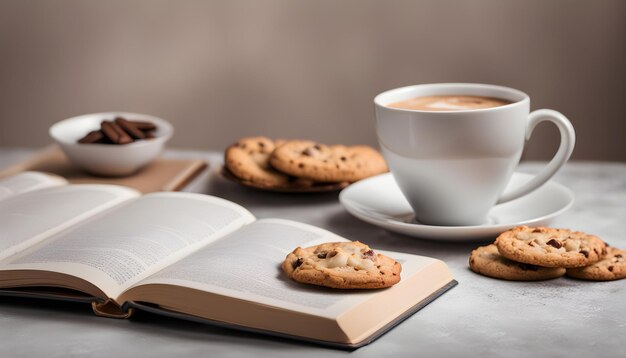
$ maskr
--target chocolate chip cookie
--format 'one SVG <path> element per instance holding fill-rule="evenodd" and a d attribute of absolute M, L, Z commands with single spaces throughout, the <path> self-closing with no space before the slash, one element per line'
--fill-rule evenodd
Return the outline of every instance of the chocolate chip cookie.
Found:
<path fill-rule="evenodd" d="M 538 266 L 514 261 L 508 259 L 499 254 L 498 249 L 493 243 L 473 250 L 469 259 L 469 266 L 472 271 L 482 275 L 506 280 L 523 281 L 532 281 L 552 279 L 563 276 L 567 270 L 563 268 L 551 268 Z"/>
<path fill-rule="evenodd" d="M 282 265 L 282 269 L 289 277 L 298 282 L 340 289 L 372 289 L 389 287 L 400 281 L 401 264 L 383 254 L 377 254 L 368 246 L 359 242 L 332 242 L 306 248 L 297 247 L 292 253 L 288 254 Z"/>
<path fill-rule="evenodd" d="M 567 276 L 581 279 L 597 281 L 605 281 L 616 280 L 626 278 L 626 251 L 608 246 L 607 253 L 603 259 L 591 265 L 585 267 L 573 268 L 567 269 Z"/>
<path fill-rule="evenodd" d="M 525 226 L 520 226 L 505 232 L 498 236 L 495 243 L 500 254 L 508 259 L 528 264 L 546 267 L 559 267 L 570 268 L 587 266 L 602 259 L 606 253 L 606 244 L 598 237 L 581 232 L 543 227 L 532 228 Z"/>
<path fill-rule="evenodd" d="M 291 180 L 289 176 L 272 168 L 269 163 L 269 158 L 275 147 L 274 142 L 269 138 L 258 136 L 260 137 L 249 137 L 241 139 L 226 149 L 224 162 L 226 167 L 233 175 L 242 180 L 264 186 L 276 187 L 289 185 Z"/>
<path fill-rule="evenodd" d="M 379 152 L 369 146 L 350 146 L 336 145 L 330 146 L 306 140 L 292 140 L 285 143 L 275 149 L 270 158 L 271 165 L 280 171 L 293 176 L 304 178 L 319 182 L 354 182 L 364 178 L 386 172 L 388 169 L 385 161 Z"/>

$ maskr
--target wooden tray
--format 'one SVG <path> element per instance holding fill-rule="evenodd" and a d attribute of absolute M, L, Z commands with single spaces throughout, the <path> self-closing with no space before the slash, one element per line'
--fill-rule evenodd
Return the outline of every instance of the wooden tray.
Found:
<path fill-rule="evenodd" d="M 0 172 L 0 178 L 24 171 L 39 171 L 57 175 L 65 178 L 71 183 L 110 184 L 121 185 L 133 188 L 143 193 L 147 193 L 159 191 L 179 191 L 208 166 L 206 162 L 202 160 L 170 159 L 158 158 L 135 174 L 127 177 L 98 177 L 85 172 L 70 163 L 60 148 L 55 145 L 42 150 L 29 159 Z"/>

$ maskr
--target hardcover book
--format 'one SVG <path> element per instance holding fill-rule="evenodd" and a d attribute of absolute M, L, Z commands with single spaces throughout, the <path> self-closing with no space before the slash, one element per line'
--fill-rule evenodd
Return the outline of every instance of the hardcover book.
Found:
<path fill-rule="evenodd" d="M 285 276 L 279 267 L 287 254 L 297 246 L 306 247 L 326 242 L 347 240 L 321 228 L 282 219 L 257 219 L 244 207 L 226 200 L 203 194 L 165 192 L 142 195 L 135 190 L 120 186 L 87 184 L 68 185 L 62 179 L 35 172 L 26 172 L 0 180 L 0 294 L 90 302 L 96 315 L 129 319 L 137 309 L 227 327 L 304 340 L 341 348 L 354 348 L 367 344 L 456 284 L 445 262 L 432 258 L 395 252 L 382 252 L 402 263 L 401 281 L 392 287 L 379 290 L 336 290 L 296 283 Z"/>

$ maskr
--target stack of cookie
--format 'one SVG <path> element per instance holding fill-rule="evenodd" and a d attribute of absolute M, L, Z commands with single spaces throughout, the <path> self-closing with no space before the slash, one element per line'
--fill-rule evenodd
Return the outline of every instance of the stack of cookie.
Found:
<path fill-rule="evenodd" d="M 514 228 L 499 235 L 494 244 L 480 247 L 472 251 L 469 261 L 470 270 L 486 276 L 508 280 L 530 281 L 556 278 L 564 275 L 585 280 L 604 281 L 621 279 L 626 277 L 626 251 L 610 247 L 598 237 L 581 232 L 543 227 L 532 228 L 524 226 Z"/>
<path fill-rule="evenodd" d="M 388 170 L 386 163 L 378 151 L 368 146 L 360 146 L 326 145 L 306 140 L 280 140 L 274 141 L 265 137 L 247 137 L 240 140 L 228 147 L 225 153 L 225 174 L 232 176 L 242 184 L 256 188 L 281 191 L 303 191 L 324 188 L 337 189 L 367 177 L 383 173 Z"/>

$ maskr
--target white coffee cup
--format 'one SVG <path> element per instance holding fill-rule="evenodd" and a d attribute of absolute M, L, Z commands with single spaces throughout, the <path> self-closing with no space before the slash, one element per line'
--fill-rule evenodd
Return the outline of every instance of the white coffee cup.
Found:
<path fill-rule="evenodd" d="M 422 224 L 454 226 L 486 224 L 489 210 L 494 206 L 526 195 L 548 181 L 570 157 L 575 143 L 575 135 L 573 127 L 566 117 L 554 110 L 542 109 L 531 112 L 529 95 L 515 89 L 493 85 L 457 83 L 441 83 L 410 86 L 386 91 L 375 97 L 376 123 L 378 140 L 384 156 L 399 187 L 415 212 L 416 220 Z M 561 137 L 560 148 L 547 166 L 526 184 L 510 192 L 502 193 L 519 162 L 525 144 L 536 125 L 543 121 L 550 121 L 558 127 Z M 482 109 L 443 111 L 429 111 L 392 108 L 389 104 L 417 97 L 439 95 L 467 95 L 493 97 L 508 100 L 511 104 Z"/>

